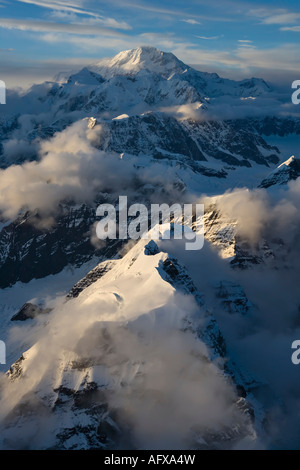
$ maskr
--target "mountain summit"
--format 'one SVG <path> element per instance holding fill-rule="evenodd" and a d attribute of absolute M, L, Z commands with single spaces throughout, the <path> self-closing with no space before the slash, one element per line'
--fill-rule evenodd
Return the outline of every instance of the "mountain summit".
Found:
<path fill-rule="evenodd" d="M 143 46 L 134 49 L 123 51 L 119 53 L 111 59 L 104 59 L 93 66 L 93 70 L 106 78 L 110 78 L 115 75 L 130 75 L 135 74 L 143 70 L 154 73 L 158 73 L 166 78 L 168 78 L 175 73 L 181 73 L 190 68 L 171 53 L 161 51 L 154 47 Z"/>
<path fill-rule="evenodd" d="M 275 185 L 287 185 L 288 182 L 295 180 L 300 176 L 300 160 L 294 156 L 291 156 L 290 158 L 282 163 L 274 170 L 261 182 L 260 187 L 264 188 L 268 188 Z"/>
<path fill-rule="evenodd" d="M 143 83 L 146 76 L 148 81 L 158 77 L 171 83 L 163 86 L 168 88 L 175 84 L 176 87 L 179 81 L 184 82 L 196 90 L 194 97 L 196 101 L 200 99 L 198 94 L 211 97 L 218 97 L 226 95 L 245 98 L 252 97 L 256 97 L 270 92 L 271 88 L 263 79 L 255 78 L 246 79 L 238 81 L 222 78 L 215 73 L 202 72 L 191 67 L 180 60 L 172 53 L 168 52 L 164 52 L 154 47 L 144 46 L 120 52 L 112 58 L 104 59 L 86 68 L 94 75 L 95 74 L 105 80 L 109 80 L 115 77 L 124 77 L 128 78 L 142 75 Z M 154 87 L 157 89 L 157 82 Z"/>

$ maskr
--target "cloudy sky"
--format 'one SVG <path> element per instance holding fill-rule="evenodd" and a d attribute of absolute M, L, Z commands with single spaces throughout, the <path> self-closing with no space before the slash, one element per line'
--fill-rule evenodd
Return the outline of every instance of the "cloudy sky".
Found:
<path fill-rule="evenodd" d="M 210 0 L 164 0 L 108 0 L 0 0 L 0 79 L 5 80 L 8 87 L 21 86 L 51 78 L 59 72 L 72 71 L 104 57 L 112 56 L 121 51 L 143 45 L 152 45 L 175 54 L 183 61 L 204 71 L 216 72 L 224 76 L 238 79 L 255 75 L 274 82 L 289 82 L 300 77 L 299 65 L 300 59 L 300 5 L 294 0 L 223 0 L 217 3 Z"/>

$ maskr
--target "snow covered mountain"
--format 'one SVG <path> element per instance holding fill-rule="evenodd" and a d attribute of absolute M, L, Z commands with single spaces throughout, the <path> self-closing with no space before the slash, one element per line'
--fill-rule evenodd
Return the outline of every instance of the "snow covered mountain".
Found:
<path fill-rule="evenodd" d="M 165 144 L 156 136 L 152 146 L 172 148 L 176 143 L 173 132 L 187 133 L 187 129 L 183 122 L 193 120 L 195 128 L 190 138 L 196 137 L 199 151 L 194 150 L 193 158 L 197 159 L 200 151 L 205 156 L 207 142 L 202 142 L 203 134 L 209 139 L 211 149 L 207 155 L 238 166 L 235 149 L 228 144 L 239 139 L 244 152 L 251 142 L 253 146 L 254 160 L 262 164 L 277 163 L 279 150 L 267 144 L 262 136 L 258 137 L 257 130 L 252 130 L 253 122 L 243 122 L 242 131 L 233 123 L 224 121 L 233 118 L 246 117 L 259 114 L 260 120 L 266 116 L 280 111 L 283 98 L 265 82 L 261 79 L 252 78 L 248 80 L 236 81 L 221 78 L 217 75 L 198 71 L 186 65 L 170 53 L 165 53 L 150 47 L 144 47 L 120 53 L 112 59 L 102 61 L 73 74 L 63 82 L 48 82 L 32 87 L 23 97 L 12 93 L 2 118 L 1 133 L 2 139 L 2 166 L 18 158 L 36 158 L 36 146 L 41 139 L 49 138 L 56 132 L 62 130 L 71 123 L 87 116 L 94 116 L 105 125 L 124 126 L 126 122 L 110 121 L 119 116 L 129 115 L 130 134 L 137 128 L 142 128 L 146 119 L 156 120 L 156 126 L 160 123 L 168 133 L 164 138 Z M 224 125 L 217 142 L 214 127 L 210 135 L 206 125 L 208 121 L 222 121 Z M 280 118 L 266 134 L 281 132 L 278 127 L 284 128 L 292 124 L 285 118 Z M 9 142 L 12 138 L 18 141 L 23 151 L 17 155 L 11 150 Z M 26 109 L 27 123 L 25 127 L 20 115 L 20 110 Z M 110 128 L 110 132 L 115 139 L 114 128 Z M 148 139 L 155 137 L 150 135 L 147 130 Z M 294 128 L 298 119 L 293 119 Z M 133 150 L 131 145 L 127 151 Z M 136 151 L 141 151 L 138 145 Z M 266 155 L 262 149 L 267 149 Z"/>
<path fill-rule="evenodd" d="M 181 446 L 184 440 L 187 447 L 208 448 L 232 447 L 242 441 L 253 442 L 257 438 L 253 422 L 253 405 L 243 396 L 259 385 L 247 378 L 242 382 L 236 371 L 224 372 L 225 343 L 214 317 L 207 311 L 202 298 L 184 268 L 176 259 L 161 251 L 154 242 L 141 241 L 120 260 L 113 263 L 101 273 L 98 268 L 98 278 L 92 284 L 88 283 L 74 299 L 73 294 L 44 319 L 45 313 L 33 328 L 40 328 L 39 340 L 12 365 L 7 375 L 9 395 L 4 394 L 2 405 L 10 425 L 1 432 L 2 447 L 19 448 L 21 438 L 22 446 L 65 449 L 102 448 L 165 448 L 169 445 Z M 60 325 L 72 317 L 72 332 Z M 205 417 L 207 407 L 214 407 L 215 411 Z M 176 396 L 172 398 L 172 387 L 178 388 Z M 41 435 L 40 430 L 45 419 L 47 424 Z M 18 429 L 29 429 L 22 437 Z M 139 289 L 127 289 L 136 283 Z M 152 420 L 149 426 L 143 421 Z M 221 388 L 222 400 L 218 399 Z M 53 343 L 50 350 L 49 337 Z M 195 414 L 191 423 L 191 412 Z"/>
<path fill-rule="evenodd" d="M 295 158 L 295 156 L 291 156 L 290 158 L 281 164 L 268 176 L 261 182 L 260 187 L 265 188 L 270 187 L 274 185 L 286 185 L 289 181 L 296 180 L 300 175 L 300 160 Z"/>
<path fill-rule="evenodd" d="M 21 95 L 9 91 L 5 113 L 0 114 L 0 339 L 7 342 L 7 365 L 0 365 L 0 449 L 55 449 L 184 448 L 188 449 L 267 448 L 295 446 L 294 429 L 298 429 L 296 412 L 300 402 L 295 389 L 295 370 L 290 360 L 290 344 L 299 331 L 298 262 L 299 183 L 299 118 L 287 112 L 286 97 L 262 79 L 235 81 L 193 69 L 172 55 L 150 47 L 141 47 L 101 61 L 70 75 L 67 79 L 37 85 Z M 204 249 L 187 253 L 181 240 L 98 240 L 95 230 L 97 205 L 111 203 L 119 214 L 118 196 L 127 195 L 129 203 L 143 203 L 149 209 L 152 203 L 204 203 Z M 194 231 L 203 223 L 203 219 L 183 220 Z M 183 224 L 182 219 L 173 219 L 172 224 Z"/>
<path fill-rule="evenodd" d="M 117 76 L 135 77 L 146 76 L 150 73 L 163 78 L 170 82 L 170 80 L 180 81 L 187 82 L 200 94 L 210 97 L 228 95 L 246 97 L 250 95 L 254 97 L 271 91 L 271 87 L 262 79 L 252 78 L 249 80 L 243 80 L 239 82 L 220 78 L 217 74 L 199 72 L 188 66 L 171 53 L 163 52 L 155 48 L 143 46 L 136 49 L 124 51 L 118 54 L 112 59 L 105 59 L 92 66 L 91 70 L 106 79 L 110 79 Z"/>
<path fill-rule="evenodd" d="M 186 72 L 190 68 L 172 54 L 161 51 L 153 47 L 147 47 L 145 46 L 134 49 L 121 52 L 111 59 L 105 59 L 93 65 L 92 70 L 107 79 L 117 76 L 125 75 L 126 76 L 133 76 L 141 72 L 145 74 L 150 73 L 158 74 L 167 79 L 169 79 L 175 74 L 181 74 Z"/>

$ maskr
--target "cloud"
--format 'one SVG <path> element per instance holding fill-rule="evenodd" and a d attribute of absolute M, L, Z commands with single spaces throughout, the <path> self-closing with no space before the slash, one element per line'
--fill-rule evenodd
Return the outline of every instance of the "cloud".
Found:
<path fill-rule="evenodd" d="M 273 25 L 287 24 L 291 24 L 295 23 L 299 20 L 300 16 L 300 12 L 292 12 L 286 9 L 259 8 L 257 9 L 251 9 L 249 12 L 250 15 L 260 18 L 262 24 Z"/>
<path fill-rule="evenodd" d="M 171 197 L 178 198 L 182 192 L 173 186 L 178 180 L 175 169 L 171 167 L 162 174 L 160 164 L 152 164 L 150 168 L 137 167 L 135 158 L 121 158 L 119 154 L 100 151 L 97 147 L 107 138 L 107 130 L 104 125 L 97 124 L 92 127 L 89 119 L 83 119 L 66 128 L 64 131 L 56 133 L 52 139 L 40 141 L 34 141 L 30 144 L 21 138 L 14 138 L 4 143 L 4 157 L 8 160 L 15 160 L 19 157 L 31 159 L 37 157 L 34 161 L 27 161 L 18 165 L 14 164 L 0 171 L 0 213 L 4 219 L 14 219 L 21 211 L 28 210 L 33 214 L 31 222 L 42 228 L 47 228 L 55 223 L 55 219 L 61 210 L 60 203 L 66 201 L 78 203 L 93 203 L 97 195 L 105 193 L 113 203 L 122 194 L 126 194 L 129 200 L 135 201 L 145 197 L 143 190 L 144 185 L 151 185 L 153 189 L 153 196 L 148 196 L 158 201 L 160 197 L 167 203 Z M 23 116 L 24 126 L 23 132 L 26 136 L 26 126 L 30 127 L 31 123 L 27 116 Z"/>
<path fill-rule="evenodd" d="M 200 36 L 196 35 L 194 36 L 200 39 L 207 40 L 215 40 L 220 38 L 221 37 L 223 36 L 213 36 L 209 37 L 205 36 Z"/>
<path fill-rule="evenodd" d="M 256 49 L 256 46 L 253 44 L 241 43 L 243 44 L 239 44 L 240 49 L 241 48 L 250 49 Z"/>
<path fill-rule="evenodd" d="M 225 384 L 214 365 L 205 362 L 200 359 L 205 353 L 201 344 L 189 333 L 179 333 L 170 326 L 167 330 L 163 327 L 161 332 L 152 331 L 150 335 L 146 328 L 143 329 L 143 343 L 132 337 L 123 334 L 123 345 L 125 339 L 145 365 L 142 369 L 143 379 L 140 383 L 129 385 L 110 392 L 110 405 L 119 411 L 122 421 L 129 423 L 132 430 L 134 441 L 140 449 L 181 449 L 189 446 L 189 433 L 192 438 L 192 430 L 204 433 L 206 429 L 221 428 L 225 423 L 230 426 L 235 420 L 243 425 L 241 417 L 233 404 L 234 399 L 229 386 Z M 179 303 L 187 312 L 191 309 L 188 303 L 176 296 Z M 171 303 L 165 309 L 165 313 L 173 311 Z M 121 336 L 118 343 L 122 347 Z M 133 354 L 132 361 L 136 358 Z"/>
<path fill-rule="evenodd" d="M 153 4 L 140 1 L 139 2 L 118 0 L 111 0 L 109 3 L 117 5 L 122 8 L 126 9 L 141 10 L 159 14 L 160 15 L 165 15 L 168 17 L 186 17 L 187 15 L 186 11 L 181 10 L 174 8 L 162 8 Z M 226 15 L 226 17 L 202 14 L 192 12 L 188 14 L 192 20 L 197 20 L 217 21 L 224 22 L 233 21 L 230 15 Z"/>
<path fill-rule="evenodd" d="M 117 155 L 109 155 L 96 149 L 97 142 L 101 137 L 102 128 L 98 125 L 91 130 L 88 126 L 88 119 L 76 123 L 47 141 L 41 142 L 39 153 L 40 157 L 38 161 L 25 162 L 21 165 L 13 165 L 4 170 L 0 170 L 0 209 L 5 218 L 15 218 L 22 207 L 32 211 L 38 210 L 46 224 L 53 222 L 52 218 L 58 211 L 60 201 L 71 199 L 76 202 L 91 202 L 97 191 L 108 189 L 112 190 L 120 190 L 124 182 L 125 186 L 132 177 L 132 170 L 130 166 L 120 160 Z M 15 156 L 20 150 L 27 149 L 26 144 L 16 140 L 11 140 L 6 145 L 4 150 Z M 121 168 L 123 179 L 119 177 Z"/>
<path fill-rule="evenodd" d="M 298 13 L 285 13 L 283 14 L 270 16 L 263 19 L 263 23 L 266 24 L 292 24 L 297 22 L 300 18 L 300 14 Z"/>
<path fill-rule="evenodd" d="M 241 66 L 248 67 L 273 70 L 280 69 L 280 68 L 286 71 L 296 71 L 296 67 L 298 51 L 299 47 L 295 44 L 285 44 L 278 47 L 265 49 L 241 48 L 237 50 L 236 55 L 240 60 Z"/>
<path fill-rule="evenodd" d="M 19 54 L 15 53 L 18 60 L 12 61 L 7 58 L 1 62 L 1 76 L 6 82 L 8 91 L 9 91 L 16 87 L 20 87 L 26 89 L 34 84 L 37 84 L 45 81 L 52 80 L 57 76 L 63 74 L 69 74 L 74 73 L 91 64 L 91 59 L 87 57 L 69 58 L 63 59 L 36 61 L 25 61 Z"/>
<path fill-rule="evenodd" d="M 287 247 L 293 245 L 294 249 L 294 254 L 300 247 L 297 240 L 300 223 L 300 178 L 289 183 L 286 191 L 283 190 L 276 193 L 269 192 L 264 189 L 257 189 L 251 190 L 244 188 L 238 188 L 227 192 L 216 199 L 212 199 L 222 213 L 229 220 L 236 220 L 236 232 L 238 236 L 252 244 L 253 246 L 261 240 L 266 240 L 272 243 L 272 240 L 281 239 L 287 243 Z M 205 202 L 209 205 L 209 199 Z"/>
<path fill-rule="evenodd" d="M 38 149 L 38 145 L 34 143 L 30 143 L 26 140 L 15 138 L 13 138 L 3 143 L 3 152 L 5 155 L 6 160 L 9 164 L 18 162 L 20 158 L 28 160 L 32 159 L 36 156 Z"/>
<path fill-rule="evenodd" d="M 11 18 L 0 18 L 0 27 L 7 29 L 15 29 L 23 31 L 42 32 L 50 32 L 65 33 L 79 35 L 95 35 L 118 36 L 125 36 L 125 34 L 118 31 L 91 24 L 81 23 L 76 24 L 68 23 L 64 23 L 50 22 L 34 20 L 26 20 Z M 125 29 L 124 28 L 128 29 L 123 23 L 117 27 Z"/>
<path fill-rule="evenodd" d="M 202 24 L 200 22 L 194 19 L 182 19 L 184 20 L 180 20 L 189 24 L 196 25 Z"/>
<path fill-rule="evenodd" d="M 76 4 L 76 2 L 72 0 L 71 3 L 69 0 L 65 1 L 53 1 L 50 3 L 46 0 L 47 1 L 41 0 L 16 0 L 22 3 L 30 4 L 42 7 L 53 10 L 64 11 L 62 12 L 67 11 L 79 14 L 91 16 L 98 16 L 98 14 L 88 10 L 78 7 L 81 7 L 82 3 L 80 2 Z"/>
<path fill-rule="evenodd" d="M 179 120 L 185 120 L 190 119 L 194 120 L 198 122 L 204 121 L 207 117 L 203 111 L 201 110 L 202 104 L 198 102 L 193 103 L 189 103 L 184 105 L 164 107 L 160 108 L 159 111 L 169 114 L 175 117 Z"/>
<path fill-rule="evenodd" d="M 239 46 L 239 47 L 252 48 L 256 48 L 256 46 L 254 46 L 253 41 L 249 40 L 238 40 Z"/>
<path fill-rule="evenodd" d="M 104 17 L 95 12 L 80 8 L 83 5 L 80 3 L 68 2 L 55 1 L 50 3 L 46 1 L 40 0 L 17 0 L 22 3 L 31 4 L 53 10 L 51 16 L 55 18 L 64 19 L 69 19 L 71 23 L 84 24 L 84 20 L 78 21 L 78 15 L 82 15 L 90 17 L 89 20 L 91 24 L 92 20 L 95 23 L 101 24 L 108 27 L 119 29 L 129 30 L 132 28 L 126 22 L 122 21 L 118 21 L 112 18 Z"/>
<path fill-rule="evenodd" d="M 283 83 L 288 90 L 293 80 L 297 79 L 299 74 L 298 63 L 298 53 L 299 47 L 297 43 L 292 43 L 271 48 L 247 47 L 243 47 L 240 42 L 236 49 L 219 51 L 218 49 L 199 48 L 196 44 L 178 44 L 174 41 L 171 51 L 186 63 L 201 71 L 218 73 L 221 77 L 239 80 L 252 76 L 261 77 L 273 83 Z"/>
<path fill-rule="evenodd" d="M 186 251 L 180 241 L 162 241 L 161 245 L 163 249 L 176 256 L 185 264 L 198 290 L 205 293 L 205 300 L 213 311 L 230 350 L 230 358 L 239 366 L 262 384 L 263 393 L 259 394 L 259 400 L 268 417 L 267 437 L 265 443 L 268 448 L 298 448 L 299 420 L 293 411 L 300 406 L 299 394 L 297 392 L 298 369 L 291 362 L 291 343 L 300 337 L 299 318 L 300 295 L 299 290 L 300 266 L 300 247 L 299 238 L 300 216 L 300 178 L 288 184 L 288 188 L 276 191 L 236 189 L 214 198 L 200 199 L 207 207 L 212 203 L 216 204 L 222 215 L 219 227 L 223 226 L 224 219 L 235 224 L 235 232 L 238 237 L 243 257 L 257 256 L 257 263 L 249 263 L 246 269 L 232 269 L 229 264 L 218 256 L 218 251 L 205 242 L 203 250 L 194 253 Z M 224 280 L 241 286 L 252 305 L 247 315 L 230 314 L 217 302 L 215 286 Z M 265 256 L 263 262 L 260 256 Z"/>
<path fill-rule="evenodd" d="M 263 189 L 259 189 L 251 191 L 247 190 L 236 189 L 236 190 L 224 194 L 221 198 L 216 201 L 217 205 L 228 220 L 237 220 L 237 234 L 252 243 L 257 242 L 261 236 L 262 229 L 266 223 L 269 211 L 269 204 L 267 192 Z"/>
<path fill-rule="evenodd" d="M 283 27 L 279 29 L 282 31 L 287 31 L 300 32 L 300 26 L 295 26 L 293 27 Z"/>

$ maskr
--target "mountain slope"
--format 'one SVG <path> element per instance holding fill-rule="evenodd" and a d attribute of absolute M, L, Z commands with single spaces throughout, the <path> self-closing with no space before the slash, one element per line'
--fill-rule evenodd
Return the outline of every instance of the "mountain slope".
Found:
<path fill-rule="evenodd" d="M 260 187 L 263 188 L 268 188 L 275 185 L 286 185 L 289 181 L 296 180 L 300 175 L 300 160 L 295 158 L 295 156 L 291 156 L 290 158 L 281 164 L 261 182 Z"/>
<path fill-rule="evenodd" d="M 252 421 L 254 411 L 251 403 L 237 393 L 248 386 L 244 383 L 235 384 L 224 371 L 224 340 L 213 316 L 208 312 L 184 267 L 175 259 L 160 251 L 154 242 L 141 241 L 119 261 L 92 283 L 84 288 L 76 298 L 72 298 L 47 315 L 47 321 L 40 320 L 40 338 L 10 369 L 6 377 L 0 381 L 3 392 L 1 401 L 2 417 L 1 447 L 12 448 L 102 449 L 123 448 L 182 448 L 182 441 L 187 448 L 229 448 L 245 441 L 254 442 L 257 436 Z M 135 283 L 137 289 L 127 289 Z M 178 388 L 175 397 L 173 387 Z M 21 425 L 22 437 L 18 433 Z"/>

